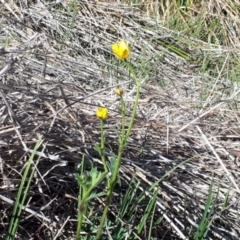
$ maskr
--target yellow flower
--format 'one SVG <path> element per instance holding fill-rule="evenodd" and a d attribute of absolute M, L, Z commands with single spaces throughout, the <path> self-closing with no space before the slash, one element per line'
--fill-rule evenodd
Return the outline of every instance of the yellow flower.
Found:
<path fill-rule="evenodd" d="M 123 94 L 123 90 L 122 89 L 118 87 L 118 88 L 115 89 L 115 93 L 119 96 L 121 97 Z"/>
<path fill-rule="evenodd" d="M 112 50 L 115 55 L 119 58 L 121 59 L 125 59 L 129 57 L 130 53 L 130 44 L 124 41 L 125 40 L 120 40 L 120 41 L 114 44 L 112 44 Z"/>
<path fill-rule="evenodd" d="M 105 120 L 108 116 L 108 109 L 104 107 L 99 107 L 96 112 L 97 117 L 100 119 Z"/>

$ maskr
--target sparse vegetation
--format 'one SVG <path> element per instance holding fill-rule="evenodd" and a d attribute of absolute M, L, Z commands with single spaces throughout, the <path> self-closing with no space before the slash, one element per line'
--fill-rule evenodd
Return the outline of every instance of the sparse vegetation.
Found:
<path fill-rule="evenodd" d="M 240 6 L 238 1 L 227 0 L 215 1 L 174 0 L 160 1 L 84 1 L 75 0 L 65 1 L 26 1 L 19 0 L 1 3 L 0 58 L 0 170 L 1 178 L 0 239 L 26 239 L 63 240 L 70 239 L 111 239 L 115 240 L 132 239 L 214 239 L 231 239 L 236 240 L 240 238 L 238 201 L 240 196 L 238 162 L 240 155 L 239 146 L 239 58 Z M 131 45 L 130 61 L 117 59 L 112 52 L 111 45 L 121 39 L 128 41 Z M 122 52 L 120 58 L 130 57 L 128 52 Z M 114 54 L 118 51 L 115 45 Z M 100 107 L 101 112 L 95 112 Z"/>

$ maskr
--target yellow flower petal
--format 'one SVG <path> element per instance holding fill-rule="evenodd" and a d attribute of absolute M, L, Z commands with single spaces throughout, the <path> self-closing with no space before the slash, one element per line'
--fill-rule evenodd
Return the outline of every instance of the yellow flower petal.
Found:
<path fill-rule="evenodd" d="M 125 40 L 120 40 L 120 41 L 114 44 L 112 44 L 112 50 L 115 55 L 119 58 L 121 59 L 125 59 L 129 57 L 130 55 L 130 44 L 124 41 Z"/>
<path fill-rule="evenodd" d="M 108 116 L 108 109 L 104 107 L 99 107 L 96 112 L 97 117 L 100 119 L 105 120 Z"/>

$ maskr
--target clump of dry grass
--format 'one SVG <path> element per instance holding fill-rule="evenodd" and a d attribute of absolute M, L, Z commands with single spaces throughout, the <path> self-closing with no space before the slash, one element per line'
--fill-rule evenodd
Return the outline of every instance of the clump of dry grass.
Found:
<path fill-rule="evenodd" d="M 218 41 L 220 45 L 239 47 L 238 31 L 240 27 L 240 23 L 238 17 L 240 13 L 239 10 L 239 2 L 230 0 L 222 1 L 213 0 L 209 1 L 201 1 L 195 0 L 187 1 L 175 0 L 173 1 L 169 0 L 162 2 L 151 0 L 147 1 L 142 1 L 141 5 L 147 12 L 149 16 L 153 15 L 157 17 L 157 20 L 166 26 L 172 27 L 191 37 L 196 34 L 198 34 L 198 38 L 204 41 L 208 41 L 212 43 L 217 43 Z"/>
<path fill-rule="evenodd" d="M 130 108 L 135 89 L 127 73 L 112 59 L 109 47 L 111 43 L 120 38 L 126 39 L 132 43 L 132 59 L 142 81 L 143 88 L 136 123 L 129 142 L 128 150 L 124 155 L 121 176 L 126 185 L 130 180 L 130 176 L 135 174 L 142 183 L 142 191 L 177 165 L 188 160 L 160 183 L 161 190 L 157 205 L 159 217 L 163 216 L 165 222 L 156 229 L 156 236 L 174 239 L 184 239 L 197 228 L 201 218 L 212 179 L 215 187 L 214 192 L 219 191 L 218 204 L 213 215 L 213 220 L 208 239 L 238 239 L 240 235 L 238 226 L 239 210 L 239 182 L 238 163 L 239 153 L 238 84 L 228 77 L 228 70 L 235 69 L 238 60 L 232 61 L 238 53 L 235 48 L 239 43 L 227 26 L 232 24 L 229 19 L 236 20 L 236 28 L 239 29 L 236 12 L 226 0 L 224 7 L 230 16 L 226 18 L 219 5 L 213 6 L 215 1 L 210 1 L 207 15 L 220 15 L 219 19 L 226 23 L 228 47 L 212 45 L 197 39 L 190 39 L 184 35 L 166 28 L 150 18 L 136 6 L 128 6 L 118 3 L 82 1 L 71 7 L 68 2 L 27 2 L 19 0 L 11 4 L 5 3 L 0 6 L 2 27 L 0 37 L 3 47 L 0 51 L 1 81 L 0 90 L 1 98 L 0 102 L 1 124 L 0 133 L 1 193 L 2 205 L 0 229 L 2 233 L 1 238 L 5 236 L 11 210 L 10 200 L 14 200 L 16 190 L 27 158 L 36 141 L 38 134 L 43 135 L 45 148 L 28 200 L 28 208 L 41 215 L 33 216 L 26 210 L 20 224 L 18 239 L 41 237 L 45 239 L 70 239 L 75 230 L 77 186 L 72 175 L 76 165 L 80 163 L 83 154 L 87 156 L 89 167 L 92 162 L 99 163 L 98 157 L 93 148 L 99 140 L 99 124 L 94 115 L 96 106 L 107 105 L 111 116 L 107 122 L 107 140 L 109 157 L 116 147 L 117 141 L 115 131 L 119 122 L 119 103 L 114 94 L 114 88 L 119 84 L 124 88 L 125 96 Z M 230 199 L 227 209 L 220 208 L 230 187 Z M 208 66 L 206 62 L 210 55 L 212 59 Z M 173 43 L 177 44 L 173 50 Z"/>

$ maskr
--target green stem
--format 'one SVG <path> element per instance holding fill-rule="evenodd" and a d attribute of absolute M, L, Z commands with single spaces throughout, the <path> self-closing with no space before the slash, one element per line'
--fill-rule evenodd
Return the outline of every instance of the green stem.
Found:
<path fill-rule="evenodd" d="M 123 140 L 126 132 L 125 133 L 126 118 L 125 120 L 126 108 L 126 104 L 123 98 L 121 96 L 121 114 L 122 122 L 121 126 L 122 126 L 120 137 L 119 142 L 120 145 L 118 146 L 121 146 Z"/>
<path fill-rule="evenodd" d="M 130 136 L 132 130 L 136 115 L 138 104 L 139 99 L 140 95 L 140 91 L 141 87 L 140 81 L 137 76 L 131 64 L 127 60 L 126 63 L 135 81 L 136 87 L 137 87 L 136 91 L 136 95 L 135 98 L 133 111 L 131 117 L 130 123 L 128 128 L 127 133 L 125 137 L 125 142 L 126 140 L 125 145 L 127 141 L 129 136 Z"/>
<path fill-rule="evenodd" d="M 138 101 L 140 96 L 140 89 L 141 87 L 139 79 L 138 79 L 134 70 L 132 66 L 129 62 L 126 61 L 126 63 L 135 81 L 136 87 L 137 87 L 136 92 L 137 90 L 134 103 L 134 107 L 132 113 L 131 118 L 128 129 L 127 128 L 127 132 L 125 135 L 125 121 L 122 130 L 122 137 L 121 137 L 119 149 L 118 154 L 116 161 L 116 163 L 113 174 L 112 181 L 113 188 L 114 188 L 117 181 L 119 170 L 121 162 L 121 159 L 123 151 L 127 144 L 127 141 L 131 133 L 135 119 L 138 105 Z M 122 101 L 123 107 L 124 105 L 123 111 L 124 109 L 124 118 L 125 116 L 125 103 L 126 102 Z"/>
<path fill-rule="evenodd" d="M 83 212 L 80 212 L 81 206 L 81 201 L 80 204 L 78 206 L 78 212 L 79 210 L 78 215 L 78 224 L 77 229 L 76 240 L 80 240 L 80 235 L 83 222 Z"/>
<path fill-rule="evenodd" d="M 104 168 L 105 172 L 107 172 L 108 171 L 105 157 L 105 141 L 103 128 L 104 124 L 104 120 L 101 119 L 100 121 L 101 135 L 101 141 L 100 152 L 101 158 Z"/>
<path fill-rule="evenodd" d="M 82 227 L 84 220 L 84 214 L 86 214 L 86 203 L 85 205 L 86 199 L 86 194 L 87 190 L 85 186 L 83 185 L 79 185 L 79 189 L 78 202 L 78 224 L 77 229 L 76 240 L 80 240 L 80 235 Z"/>
<path fill-rule="evenodd" d="M 101 220 L 97 233 L 95 240 L 96 240 L 100 239 L 102 232 L 103 227 L 104 227 L 105 222 L 108 212 L 111 201 L 112 194 L 111 193 L 113 190 L 111 185 L 110 188 L 107 192 L 107 194 L 105 204 L 104 210 L 102 215 Z"/>
<path fill-rule="evenodd" d="M 126 146 L 129 135 L 130 136 L 133 126 L 136 115 L 138 105 L 138 101 L 140 96 L 140 89 L 141 87 L 140 82 L 136 75 L 135 71 L 130 63 L 126 61 L 126 63 L 135 81 L 136 87 L 137 87 L 133 110 L 129 126 L 127 130 L 127 132 L 125 132 L 125 120 L 126 106 L 125 102 L 122 98 L 121 100 L 122 108 L 121 107 L 122 123 L 121 135 L 119 139 L 119 149 L 118 154 L 116 160 L 116 165 L 115 165 L 111 181 L 107 181 L 110 182 L 110 187 L 108 184 L 108 190 L 107 190 L 105 206 L 101 220 L 97 233 L 96 238 L 96 240 L 100 239 L 105 222 L 108 212 L 112 197 L 112 195 L 113 191 L 118 179 L 118 175 L 123 151 Z"/>

